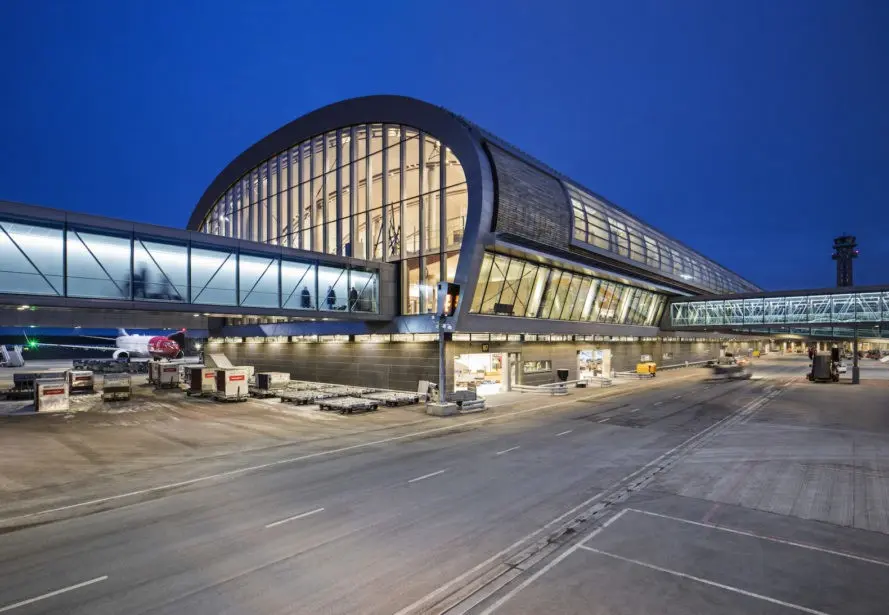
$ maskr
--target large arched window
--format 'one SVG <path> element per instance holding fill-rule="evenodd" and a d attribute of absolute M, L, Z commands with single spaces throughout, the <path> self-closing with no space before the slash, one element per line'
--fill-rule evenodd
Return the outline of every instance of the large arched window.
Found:
<path fill-rule="evenodd" d="M 380 261 L 402 261 L 402 310 L 407 314 L 434 312 L 436 284 L 443 279 L 453 279 L 465 224 L 468 203 L 465 172 L 453 152 L 434 137 L 412 127 L 394 124 L 362 124 L 334 130 L 299 143 L 251 169 L 221 195 L 200 227 L 204 232 L 317 252 Z"/>

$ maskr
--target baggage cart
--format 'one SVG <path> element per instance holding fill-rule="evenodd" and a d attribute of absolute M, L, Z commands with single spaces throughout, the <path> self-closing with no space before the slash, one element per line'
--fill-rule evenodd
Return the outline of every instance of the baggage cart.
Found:
<path fill-rule="evenodd" d="M 321 410 L 331 410 L 338 411 L 342 414 L 350 414 L 356 411 L 369 411 L 378 409 L 378 403 L 376 400 L 353 397 L 338 397 L 340 398 L 327 399 L 319 401 L 318 403 Z"/>
<path fill-rule="evenodd" d="M 50 378 L 41 378 L 35 381 L 35 410 L 39 412 L 63 412 L 69 410 L 69 391 L 66 379 Z"/>
<path fill-rule="evenodd" d="M 314 390 L 284 389 L 280 395 L 281 400 L 293 403 L 299 405 L 312 404 L 322 400 L 330 399 L 332 396 L 328 393 L 324 391 Z"/>
<path fill-rule="evenodd" d="M 290 377 L 289 373 L 281 372 L 258 372 L 255 377 L 255 385 L 250 387 L 250 394 L 256 397 L 276 397 L 285 389 L 290 381 Z"/>
<path fill-rule="evenodd" d="M 158 363 L 159 367 L 156 368 L 157 378 L 155 385 L 156 388 L 175 388 L 179 386 L 180 380 L 180 373 L 179 366 L 175 364 L 162 363 Z"/>
<path fill-rule="evenodd" d="M 66 370 L 42 370 L 40 371 L 19 372 L 13 373 L 13 384 L 12 388 L 7 390 L 6 395 L 7 399 L 33 399 L 36 391 L 36 382 L 41 379 L 52 380 L 60 380 L 67 381 Z"/>
<path fill-rule="evenodd" d="M 188 368 L 189 376 L 189 383 L 185 393 L 189 396 L 197 395 L 202 396 L 213 396 L 216 391 L 216 376 L 217 368 L 201 366 L 192 366 Z"/>
<path fill-rule="evenodd" d="M 103 380 L 102 397 L 103 401 L 124 400 L 130 400 L 132 392 L 132 383 L 131 374 L 127 373 L 110 373 L 104 375 Z"/>
<path fill-rule="evenodd" d="M 214 398 L 219 401 L 242 401 L 248 399 L 249 395 L 248 386 L 248 374 L 247 370 L 241 367 L 223 368 L 216 370 L 216 390 L 214 394 Z"/>
<path fill-rule="evenodd" d="M 419 402 L 419 394 L 406 392 L 392 391 L 380 391 L 376 392 L 362 393 L 361 397 L 382 403 L 390 407 L 415 404 Z"/>
<path fill-rule="evenodd" d="M 67 377 L 69 392 L 71 395 L 80 394 L 94 393 L 95 389 L 94 375 L 92 371 L 80 370 L 72 370 L 67 372 Z"/>

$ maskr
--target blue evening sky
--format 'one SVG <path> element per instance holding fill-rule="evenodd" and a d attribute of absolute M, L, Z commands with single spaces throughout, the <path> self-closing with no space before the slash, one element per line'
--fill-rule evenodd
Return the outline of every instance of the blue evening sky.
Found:
<path fill-rule="evenodd" d="M 858 284 L 889 283 L 889 12 L 886 0 L 480 1 L 423 2 L 156 0 L 0 0 L 0 198 L 180 227 L 214 175 L 246 147 L 283 124 L 322 105 L 353 96 L 388 92 L 419 97 L 460 113 L 766 289 L 833 286 L 832 237 L 843 232 L 857 235 L 862 248 L 855 275 Z"/>

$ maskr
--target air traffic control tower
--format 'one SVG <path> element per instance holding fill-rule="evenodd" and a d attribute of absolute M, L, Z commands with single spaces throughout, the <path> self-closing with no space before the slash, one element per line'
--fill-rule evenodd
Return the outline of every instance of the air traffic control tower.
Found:
<path fill-rule="evenodd" d="M 837 263 L 837 287 L 849 287 L 853 286 L 853 259 L 858 257 L 859 251 L 857 248 L 856 238 L 853 236 L 844 235 L 834 239 L 834 252 L 832 257 Z"/>

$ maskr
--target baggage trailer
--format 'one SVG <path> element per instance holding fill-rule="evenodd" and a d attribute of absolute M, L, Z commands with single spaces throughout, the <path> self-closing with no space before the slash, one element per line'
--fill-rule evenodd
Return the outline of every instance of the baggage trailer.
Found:
<path fill-rule="evenodd" d="M 178 388 L 180 381 L 180 374 L 179 365 L 166 363 L 158 363 L 159 367 L 156 368 L 157 378 L 155 382 L 155 388 Z"/>
<path fill-rule="evenodd" d="M 320 400 L 332 399 L 334 396 L 325 391 L 311 390 L 286 389 L 281 392 L 280 396 L 281 400 L 301 405 L 316 403 Z"/>
<path fill-rule="evenodd" d="M 197 395 L 202 396 L 214 396 L 216 389 L 216 376 L 217 368 L 201 366 L 192 366 L 188 368 L 189 375 L 189 383 L 185 393 L 189 396 Z"/>
<path fill-rule="evenodd" d="M 95 393 L 95 385 L 93 372 L 84 370 L 72 370 L 67 372 L 67 381 L 70 395 L 79 394 Z"/>
<path fill-rule="evenodd" d="M 394 391 L 377 391 L 379 392 L 363 393 L 361 397 L 383 403 L 387 406 L 392 407 L 396 406 L 417 404 L 419 401 L 419 394 L 413 393 Z"/>
<path fill-rule="evenodd" d="M 126 359 L 103 358 L 99 359 L 73 359 L 73 370 L 87 370 L 96 373 L 144 373 L 147 369 L 148 365 L 148 361 L 130 361 Z"/>
<path fill-rule="evenodd" d="M 35 411 L 42 412 L 65 412 L 69 410 L 69 393 L 67 381 L 65 379 L 51 378 L 41 378 L 35 381 L 35 401 L 34 405 Z"/>
<path fill-rule="evenodd" d="M 130 400 L 132 393 L 132 381 L 131 374 L 127 373 L 113 373 L 104 375 L 103 381 L 102 397 L 103 401 L 126 400 Z"/>
<path fill-rule="evenodd" d="M 66 380 L 66 370 L 41 370 L 43 371 L 21 372 L 13 373 L 13 386 L 5 392 L 7 399 L 34 399 L 36 388 L 36 381 L 41 379 L 52 380 Z"/>
<path fill-rule="evenodd" d="M 255 385 L 250 387 L 250 394 L 256 397 L 277 397 L 286 388 L 290 381 L 290 374 L 283 372 L 257 372 L 255 378 Z"/>
<path fill-rule="evenodd" d="M 356 397 L 377 392 L 379 389 L 369 387 L 365 387 L 341 385 L 335 385 L 324 389 L 325 391 L 337 396 L 346 397 L 344 396 Z"/>
<path fill-rule="evenodd" d="M 214 394 L 214 398 L 219 401 L 243 401 L 249 398 L 248 383 L 248 373 L 246 369 L 239 367 L 233 368 L 221 368 L 216 370 L 216 390 Z"/>
<path fill-rule="evenodd" d="M 159 380 L 160 368 L 161 363 L 157 361 L 148 361 L 148 384 L 157 384 Z"/>
<path fill-rule="evenodd" d="M 322 400 L 318 402 L 319 406 L 321 410 L 333 410 L 338 411 L 342 414 L 351 414 L 356 411 L 369 411 L 378 409 L 378 403 L 376 400 L 353 397 L 341 397 L 330 399 Z"/>

